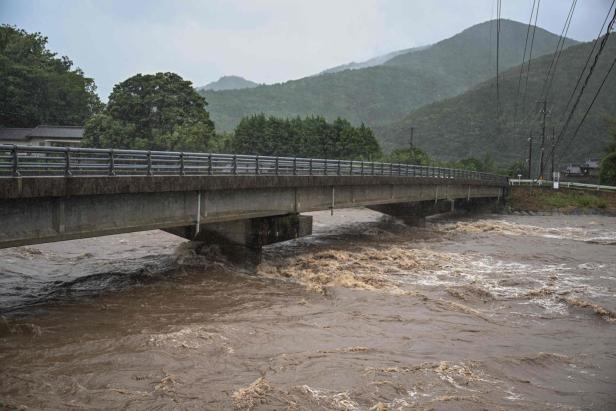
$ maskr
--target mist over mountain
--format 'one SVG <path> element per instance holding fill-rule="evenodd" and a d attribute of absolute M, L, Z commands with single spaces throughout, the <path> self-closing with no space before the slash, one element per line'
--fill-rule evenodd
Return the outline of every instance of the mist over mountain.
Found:
<path fill-rule="evenodd" d="M 321 115 L 330 120 L 340 117 L 346 118 L 354 124 L 364 123 L 371 126 L 388 124 L 398 120 L 419 107 L 463 93 L 479 83 L 493 77 L 496 71 L 495 63 L 496 21 L 489 21 L 471 27 L 452 37 L 439 42 L 422 50 L 412 50 L 394 57 L 379 66 L 321 74 L 287 82 L 248 89 L 220 91 L 206 90 L 201 91 L 209 103 L 208 108 L 218 130 L 231 131 L 242 117 L 257 113 L 286 117 L 313 115 Z M 502 19 L 500 45 L 500 70 L 505 70 L 521 62 L 528 24 Z M 537 27 L 533 57 L 553 52 L 558 42 L 558 36 Z M 566 46 L 573 45 L 575 41 L 567 39 Z"/>
<path fill-rule="evenodd" d="M 381 65 L 394 58 L 400 55 L 410 53 L 417 51 L 423 50 L 431 46 L 423 46 L 401 50 L 396 51 L 392 52 L 372 58 L 362 62 L 353 62 L 333 67 L 322 71 L 318 74 L 334 73 L 346 70 L 352 70 L 371 67 Z"/>
<path fill-rule="evenodd" d="M 482 158 L 488 152 L 497 161 L 509 161 L 525 159 L 527 155 L 529 133 L 533 132 L 535 144 L 534 150 L 538 150 L 541 131 L 541 117 L 537 101 L 543 100 L 543 89 L 547 71 L 552 61 L 552 54 L 531 60 L 526 99 L 522 101 L 525 75 L 522 79 L 522 91 L 518 97 L 519 66 L 505 71 L 500 78 L 501 112 L 499 122 L 496 115 L 496 78 L 491 79 L 458 96 L 417 109 L 400 121 L 384 127 L 377 127 L 375 131 L 385 150 L 407 146 L 411 127 L 415 127 L 413 140 L 417 146 L 441 159 L 452 159 L 468 157 Z M 577 126 L 616 55 L 616 40 L 612 36 L 607 43 L 563 140 L 557 147 L 557 163 L 580 161 L 593 157 L 602 157 L 609 138 L 609 119 L 616 119 L 616 72 L 611 73 L 575 140 L 571 140 L 573 131 Z M 565 109 L 592 47 L 592 42 L 577 45 L 564 50 L 560 57 L 548 98 L 547 134 L 551 136 L 553 126 L 559 133 L 568 113 Z M 587 68 L 582 79 L 586 78 Z"/>
<path fill-rule="evenodd" d="M 216 81 L 208 83 L 204 86 L 197 88 L 198 91 L 205 91 L 210 90 L 214 91 L 229 90 L 233 90 L 251 88 L 257 87 L 259 84 L 256 83 L 239 76 L 229 75 L 231 76 L 223 76 Z"/>

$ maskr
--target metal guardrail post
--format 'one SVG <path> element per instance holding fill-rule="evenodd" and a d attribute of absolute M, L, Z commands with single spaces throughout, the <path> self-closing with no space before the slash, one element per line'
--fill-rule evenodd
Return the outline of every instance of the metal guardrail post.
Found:
<path fill-rule="evenodd" d="M 152 175 L 152 161 L 151 152 L 149 149 L 147 152 L 147 175 L 150 176 Z"/>
<path fill-rule="evenodd" d="M 13 147 L 11 151 L 12 153 L 12 170 L 13 176 L 18 177 L 20 176 L 19 168 L 18 153 L 18 147 L 14 144 Z"/>
<path fill-rule="evenodd" d="M 361 174 L 363 177 L 364 173 L 364 161 L 362 158 L 361 163 Z"/>
<path fill-rule="evenodd" d="M 350 163 L 350 168 L 349 175 L 353 175 L 353 160 L 351 160 Z"/>
<path fill-rule="evenodd" d="M 109 165 L 108 172 L 109 176 L 114 176 L 115 174 L 115 170 L 114 153 L 114 149 L 110 149 L 109 152 Z"/>
<path fill-rule="evenodd" d="M 258 175 L 260 174 L 259 163 L 259 155 L 256 155 L 255 158 L 255 174 Z"/>
<path fill-rule="evenodd" d="M 309 163 L 309 175 L 312 175 L 313 173 L 313 160 L 314 159 L 310 158 Z"/>
<path fill-rule="evenodd" d="M 328 159 L 325 159 L 324 164 L 324 175 L 328 175 Z"/>
<path fill-rule="evenodd" d="M 70 147 L 66 147 L 65 150 L 65 176 L 71 176 L 71 164 L 70 159 L 71 161 L 70 152 Z"/>
<path fill-rule="evenodd" d="M 234 154 L 232 158 L 233 172 L 234 175 L 237 175 L 237 155 Z"/>
<path fill-rule="evenodd" d="M 212 160 L 212 155 L 210 152 L 208 155 L 208 171 L 207 169 L 208 175 L 212 175 L 213 171 Z"/>
<path fill-rule="evenodd" d="M 295 156 L 293 159 L 293 175 L 297 175 L 297 159 Z"/>
<path fill-rule="evenodd" d="M 180 161 L 180 175 L 185 175 L 185 171 L 184 156 L 184 152 L 180 152 L 180 157 L 179 155 Z"/>
<path fill-rule="evenodd" d="M 341 176 L 341 160 L 338 160 L 337 163 L 337 175 Z"/>
<path fill-rule="evenodd" d="M 280 157 L 276 156 L 275 161 L 275 174 L 278 175 L 279 175 L 279 158 Z"/>

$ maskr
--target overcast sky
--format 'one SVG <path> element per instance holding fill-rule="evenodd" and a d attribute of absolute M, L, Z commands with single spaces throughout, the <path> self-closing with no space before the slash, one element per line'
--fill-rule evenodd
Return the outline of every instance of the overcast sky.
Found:
<path fill-rule="evenodd" d="M 105 101 L 114 84 L 140 72 L 174 71 L 199 86 L 229 74 L 236 74 L 260 83 L 275 83 L 307 76 L 336 65 L 363 60 L 392 51 L 432 43 L 451 36 L 472 25 L 495 18 L 495 0 L 174 0 L 0 0 L 0 21 L 31 31 L 39 31 L 49 37 L 49 48 L 61 55 L 67 55 L 97 83 L 100 95 Z M 580 0 L 577 5 L 569 35 L 574 39 L 588 41 L 596 36 L 612 0 Z M 538 25 L 559 35 L 572 0 L 541 0 Z M 532 0 L 502 0 L 502 17 L 524 22 L 528 21 Z"/>

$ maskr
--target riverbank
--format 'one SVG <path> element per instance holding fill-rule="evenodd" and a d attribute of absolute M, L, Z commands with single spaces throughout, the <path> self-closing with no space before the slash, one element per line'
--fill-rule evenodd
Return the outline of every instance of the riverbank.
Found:
<path fill-rule="evenodd" d="M 549 187 L 512 186 L 506 201 L 508 211 L 516 212 L 522 211 L 539 212 L 555 212 L 565 214 L 593 214 L 616 215 L 616 193 L 574 189 L 563 188 L 556 190 Z"/>

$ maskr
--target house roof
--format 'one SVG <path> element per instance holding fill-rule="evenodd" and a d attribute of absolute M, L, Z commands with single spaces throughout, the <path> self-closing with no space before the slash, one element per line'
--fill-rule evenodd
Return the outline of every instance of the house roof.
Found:
<path fill-rule="evenodd" d="M 26 141 L 33 138 L 82 139 L 85 128 L 78 126 L 62 126 L 40 125 L 33 128 L 0 128 L 0 141 Z"/>
<path fill-rule="evenodd" d="M 26 141 L 29 133 L 32 129 L 22 128 L 0 128 L 0 140 L 21 140 Z"/>

